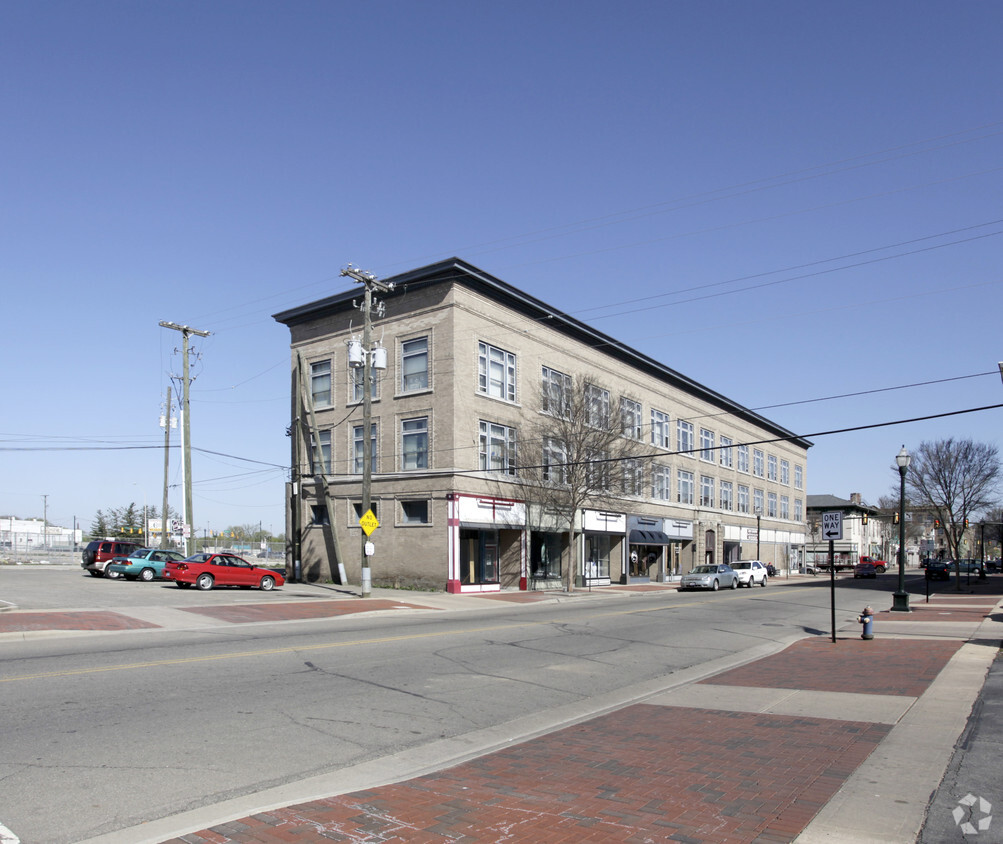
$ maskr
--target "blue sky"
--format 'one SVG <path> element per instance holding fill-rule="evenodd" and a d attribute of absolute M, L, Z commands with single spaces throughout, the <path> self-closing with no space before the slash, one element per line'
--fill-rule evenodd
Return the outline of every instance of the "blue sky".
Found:
<path fill-rule="evenodd" d="M 1002 4 L 990 2 L 331 2 L 59 2 L 10 0 L 0 5 L 0 99 L 6 128 L 0 141 L 0 271 L 4 319 L 0 414 L 0 514 L 40 517 L 45 494 L 50 522 L 89 527 L 98 509 L 160 501 L 163 475 L 161 408 L 171 374 L 180 374 L 180 334 L 157 326 L 162 319 L 213 332 L 193 342 L 194 517 L 199 531 L 255 522 L 280 532 L 289 416 L 288 333 L 270 315 L 348 288 L 338 271 L 351 262 L 384 277 L 456 255 L 804 435 L 1003 403 L 1001 255 L 1003 212 Z M 1002 412 L 995 410 L 814 438 L 808 466 L 808 493 L 861 494 L 872 502 L 898 484 L 892 460 L 901 446 L 957 435 L 997 444 Z"/>

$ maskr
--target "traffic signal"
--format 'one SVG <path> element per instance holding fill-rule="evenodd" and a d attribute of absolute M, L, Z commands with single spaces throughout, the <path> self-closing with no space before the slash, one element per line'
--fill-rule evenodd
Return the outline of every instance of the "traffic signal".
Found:
<path fill-rule="evenodd" d="M 866 526 L 868 523 L 868 515 L 866 512 L 862 514 L 862 524 Z"/>
<path fill-rule="evenodd" d="M 934 519 L 934 526 L 935 530 L 939 530 L 941 526 L 941 523 L 939 519 Z"/>
<path fill-rule="evenodd" d="M 893 515 L 893 524 L 897 525 L 898 524 L 899 524 L 900 519 L 900 515 L 897 511 Z"/>
<path fill-rule="evenodd" d="M 966 528 L 966 530 L 969 526 L 969 520 L 968 518 L 964 518 L 964 528 Z"/>

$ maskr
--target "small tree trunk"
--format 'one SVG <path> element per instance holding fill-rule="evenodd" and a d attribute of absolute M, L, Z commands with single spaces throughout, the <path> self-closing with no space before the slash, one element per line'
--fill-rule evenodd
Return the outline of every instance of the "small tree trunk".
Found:
<path fill-rule="evenodd" d="M 576 560 L 577 547 L 575 541 L 575 531 L 572 523 L 568 533 L 569 539 L 569 561 L 565 575 L 566 591 L 570 594 L 574 588 L 574 576 L 577 569 Z"/>

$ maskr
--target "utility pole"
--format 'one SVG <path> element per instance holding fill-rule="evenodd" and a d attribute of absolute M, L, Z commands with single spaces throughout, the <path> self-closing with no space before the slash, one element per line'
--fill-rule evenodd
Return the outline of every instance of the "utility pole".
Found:
<path fill-rule="evenodd" d="M 363 463 L 362 516 L 364 517 L 371 512 L 372 462 L 372 439 L 371 434 L 372 420 L 372 311 L 373 305 L 372 296 L 373 288 L 383 293 L 391 292 L 395 286 L 378 280 L 373 274 L 356 269 L 350 265 L 341 271 L 341 275 L 350 277 L 364 286 L 364 300 L 363 307 L 364 325 L 362 346 L 363 388 L 363 424 L 362 441 Z M 360 530 L 361 542 L 361 596 L 367 598 L 371 593 L 371 572 L 367 550 L 369 537 L 365 531 Z M 387 365 L 383 360 L 383 369 Z"/>
<path fill-rule="evenodd" d="M 189 355 L 189 336 L 193 334 L 202 337 L 210 336 L 210 332 L 194 329 L 188 326 L 182 326 L 172 322 L 160 321 L 160 326 L 181 332 L 183 337 L 183 370 L 182 387 L 183 393 L 181 406 L 182 416 L 183 463 L 184 485 L 184 510 L 183 514 L 184 532 L 184 549 L 187 557 L 189 550 L 189 540 L 194 529 L 194 523 L 192 503 L 190 426 L 190 404 L 189 400 L 190 384 Z"/>
<path fill-rule="evenodd" d="M 166 407 L 162 422 L 165 431 L 164 452 L 164 478 L 163 485 L 161 538 L 160 547 L 165 550 L 168 546 L 168 499 L 170 432 L 172 419 L 171 414 L 172 407 L 171 400 L 171 385 L 167 389 Z"/>

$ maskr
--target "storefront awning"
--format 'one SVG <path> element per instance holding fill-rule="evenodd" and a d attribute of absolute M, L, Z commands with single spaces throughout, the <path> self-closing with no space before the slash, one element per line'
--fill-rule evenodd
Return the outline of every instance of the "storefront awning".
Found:
<path fill-rule="evenodd" d="M 672 541 L 668 535 L 661 531 L 652 530 L 632 529 L 629 535 L 629 543 L 639 545 L 669 545 Z"/>

